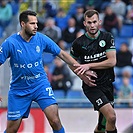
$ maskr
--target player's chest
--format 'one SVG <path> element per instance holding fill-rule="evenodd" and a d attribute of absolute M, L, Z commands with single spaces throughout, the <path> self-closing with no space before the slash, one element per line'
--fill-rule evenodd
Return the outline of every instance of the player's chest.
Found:
<path fill-rule="evenodd" d="M 106 46 L 105 44 L 107 43 L 103 40 L 93 40 L 95 41 L 90 41 L 87 43 L 81 46 L 81 57 L 84 62 L 92 62 L 99 61 L 105 58 L 106 58 Z"/>
<path fill-rule="evenodd" d="M 82 55 L 95 55 L 93 54 L 104 52 L 106 49 L 106 41 L 104 40 L 95 40 L 93 41 L 89 41 L 85 43 L 81 46 L 81 51 Z"/>
<path fill-rule="evenodd" d="M 42 56 L 42 51 L 40 46 L 39 45 L 35 45 L 29 44 L 31 45 L 28 44 L 26 45 L 22 44 L 24 45 L 19 45 L 15 46 L 12 50 L 12 56 L 11 56 L 15 61 L 20 62 L 31 62 L 35 60 L 36 60 Z"/>

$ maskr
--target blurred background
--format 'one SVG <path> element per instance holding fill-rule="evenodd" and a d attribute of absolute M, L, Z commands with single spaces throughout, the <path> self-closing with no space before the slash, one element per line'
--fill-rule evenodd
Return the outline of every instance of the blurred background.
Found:
<path fill-rule="evenodd" d="M 20 27 L 18 17 L 21 12 L 25 10 L 29 9 L 33 10 L 37 12 L 38 24 L 38 31 L 48 36 L 52 39 L 64 50 L 69 53 L 70 46 L 75 39 L 85 33 L 85 30 L 83 24 L 83 15 L 86 10 L 91 9 L 96 9 L 99 13 L 102 23 L 99 30 L 107 31 L 112 33 L 115 39 L 115 43 L 117 52 L 117 63 L 114 70 L 115 70 L 116 79 L 114 83 L 114 90 L 115 104 L 116 112 L 118 116 L 118 126 L 121 133 L 133 133 L 133 115 L 132 111 L 133 105 L 133 0 L 0 0 L 0 44 L 9 36 L 19 31 Z M 59 104 L 59 108 L 62 116 L 61 117 L 69 130 L 66 132 L 86 132 L 88 131 L 93 132 L 96 122 L 96 114 L 93 110 L 91 103 L 87 100 L 82 91 L 81 80 L 70 70 L 66 64 L 59 59 L 48 53 L 43 53 L 43 59 L 44 69 L 46 70 L 49 80 L 52 86 L 57 100 Z M 0 67 L 0 95 L 2 95 L 3 101 L 0 105 L 0 124 L 4 118 L 6 122 L 6 118 L 5 114 L 7 106 L 7 96 L 9 88 L 10 76 L 10 70 L 9 61 L 7 60 L 5 64 Z M 38 105 L 33 102 L 32 106 L 33 112 L 38 110 L 33 109 L 38 109 Z M 50 132 L 48 124 L 44 124 L 45 130 L 41 132 Z M 85 125 L 80 127 L 72 122 L 79 122 L 79 125 Z M 0 130 L 1 132 L 5 126 L 0 126 Z M 30 132 L 30 129 L 28 127 L 28 131 L 20 130 L 23 132 Z M 58 75 L 62 77 L 58 80 L 57 80 Z M 34 113 L 31 113 L 31 116 L 34 116 Z M 91 118 L 92 124 L 90 125 L 90 120 Z M 69 123 L 70 120 L 73 125 L 67 123 Z M 77 130 L 73 127 L 77 127 Z M 77 117 L 72 117 L 74 115 Z"/>

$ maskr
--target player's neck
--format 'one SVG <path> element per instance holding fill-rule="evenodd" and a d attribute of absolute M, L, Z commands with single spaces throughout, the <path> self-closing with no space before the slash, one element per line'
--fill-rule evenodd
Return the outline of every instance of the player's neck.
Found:
<path fill-rule="evenodd" d="M 22 38 L 27 42 L 29 42 L 31 40 L 32 36 L 29 36 L 22 31 L 19 32 L 19 33 Z"/>
<path fill-rule="evenodd" d="M 90 38 L 93 39 L 95 39 L 99 36 L 100 32 L 99 30 L 97 33 L 93 35 L 88 32 L 87 33 L 86 35 Z"/>

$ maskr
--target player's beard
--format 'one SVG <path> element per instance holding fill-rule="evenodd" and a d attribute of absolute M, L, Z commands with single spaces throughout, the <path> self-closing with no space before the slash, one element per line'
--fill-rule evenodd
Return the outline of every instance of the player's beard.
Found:
<path fill-rule="evenodd" d="M 98 28 L 94 30 L 96 31 L 94 32 L 90 32 L 92 31 L 88 28 L 86 29 L 89 34 L 93 36 L 95 36 L 97 33 L 99 29 Z"/>
<path fill-rule="evenodd" d="M 35 35 L 37 33 L 33 33 L 30 31 L 25 29 L 25 33 L 30 39 L 30 37 Z"/>

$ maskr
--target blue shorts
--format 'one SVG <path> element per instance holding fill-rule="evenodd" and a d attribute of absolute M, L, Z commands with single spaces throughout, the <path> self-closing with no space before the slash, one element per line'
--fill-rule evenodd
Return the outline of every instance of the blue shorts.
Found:
<path fill-rule="evenodd" d="M 15 91 L 11 90 L 10 90 L 8 94 L 8 106 L 7 119 L 10 120 L 16 120 L 20 118 L 28 118 L 28 116 L 29 114 L 32 101 L 33 101 L 37 102 L 41 109 L 43 110 L 47 107 L 53 104 L 57 104 L 57 100 L 56 102 L 55 97 L 53 91 L 51 87 L 47 87 L 44 85 L 43 85 L 37 89 L 34 90 L 36 91 L 32 91 L 32 93 L 27 94 L 19 95 L 13 92 Z M 19 91 L 21 91 L 20 89 Z"/>

